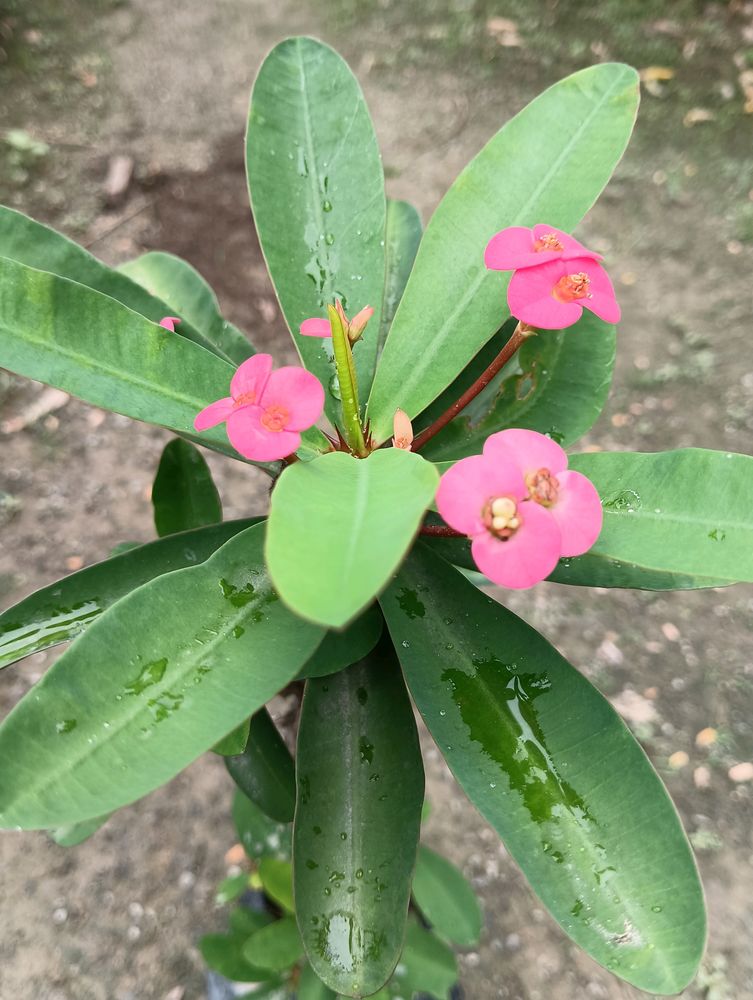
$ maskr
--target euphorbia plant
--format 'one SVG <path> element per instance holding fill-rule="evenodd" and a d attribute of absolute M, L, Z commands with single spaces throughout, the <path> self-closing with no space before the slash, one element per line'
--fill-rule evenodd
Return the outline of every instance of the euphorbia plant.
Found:
<path fill-rule="evenodd" d="M 423 798 L 423 773 L 411 698 L 465 793 L 497 831 L 556 920 L 596 960 L 641 989 L 666 995 L 684 988 L 698 967 L 706 934 L 702 894 L 692 854 L 667 794 L 637 743 L 601 694 L 540 635 L 478 586 L 529 587 L 544 578 L 579 586 L 686 589 L 753 579 L 752 458 L 693 449 L 650 454 L 564 453 L 596 421 L 612 375 L 619 308 L 601 258 L 569 235 L 607 182 L 630 136 L 638 101 L 637 74 L 623 64 L 594 65 L 550 88 L 497 133 L 448 190 L 423 234 L 413 208 L 387 199 L 374 132 L 359 87 L 342 59 L 316 40 L 283 41 L 266 59 L 253 90 L 247 137 L 248 180 L 256 225 L 272 280 L 303 365 L 278 368 L 221 316 L 212 293 L 189 265 L 165 254 L 148 254 L 113 271 L 56 233 L 8 209 L 0 212 L 0 366 L 180 435 L 165 449 L 153 491 L 159 540 L 121 552 L 33 594 L 0 616 L 0 665 L 64 641 L 75 640 L 0 726 L 0 817 L 5 828 L 69 828 L 68 841 L 94 829 L 108 814 L 154 789 L 208 749 L 231 755 L 230 774 L 276 821 L 292 820 L 292 919 L 283 915 L 262 948 L 246 915 L 231 925 L 247 959 L 266 952 L 271 935 L 292 972 L 273 987 L 310 996 L 400 996 L 414 988 L 444 995 L 447 982 L 405 980 L 416 922 L 408 913 Z M 225 523 L 207 467 L 192 441 L 263 468 L 273 483 L 268 515 Z M 263 706 L 290 683 L 305 688 L 298 724 L 294 784 L 255 794 L 270 774 L 293 773 Z"/>

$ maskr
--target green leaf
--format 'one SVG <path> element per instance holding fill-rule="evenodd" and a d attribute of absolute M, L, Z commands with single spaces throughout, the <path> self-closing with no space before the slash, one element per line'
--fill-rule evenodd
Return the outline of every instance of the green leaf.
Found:
<path fill-rule="evenodd" d="M 248 856 L 255 861 L 265 857 L 274 857 L 288 860 L 291 855 L 291 828 L 289 824 L 278 823 L 267 816 L 241 791 L 237 789 L 233 802 L 233 818 L 239 838 Z"/>
<path fill-rule="evenodd" d="M 119 272 L 126 275 L 153 295 L 168 303 L 171 313 L 181 316 L 181 326 L 186 321 L 200 331 L 216 350 L 233 363 L 239 365 L 255 353 L 253 346 L 239 329 L 222 317 L 217 299 L 210 286 L 194 267 L 177 256 L 162 252 L 149 252 L 119 266 Z"/>
<path fill-rule="evenodd" d="M 65 577 L 31 595 L 0 614 L 0 668 L 26 656 L 72 639 L 84 631 L 106 610 L 127 594 L 160 575 L 203 562 L 232 536 L 262 520 L 255 518 L 232 521 L 179 534 L 142 545 Z"/>
<path fill-rule="evenodd" d="M 216 905 L 224 905 L 237 899 L 249 888 L 249 877 L 247 873 L 243 873 L 238 875 L 226 878 L 220 882 L 217 888 L 215 899 Z"/>
<path fill-rule="evenodd" d="M 283 600 L 302 617 L 336 628 L 344 626 L 372 601 L 395 570 L 418 529 L 423 514 L 434 495 L 438 480 L 436 469 L 414 453 L 392 448 L 374 452 L 367 459 L 357 459 L 343 452 L 334 452 L 308 463 L 297 463 L 284 471 L 272 494 L 266 548 L 266 556 L 270 574 Z"/>
<path fill-rule="evenodd" d="M 299 326 L 305 318 L 326 316 L 326 306 L 339 298 L 351 316 L 368 304 L 377 310 L 364 337 L 355 348 L 354 355 L 362 399 L 367 396 L 375 367 L 385 267 L 385 201 L 382 165 L 374 131 L 360 87 L 344 60 L 331 48 L 312 38 L 298 37 L 282 41 L 268 55 L 255 82 L 250 105 L 246 146 L 247 175 L 255 223 L 266 262 L 288 325 L 305 366 L 315 373 L 325 387 L 327 414 L 336 421 L 341 408 L 329 385 L 333 374 L 330 340 L 299 335 Z"/>
<path fill-rule="evenodd" d="M 159 424 L 188 437 L 194 436 L 193 423 L 196 414 L 208 404 L 226 395 L 235 367 L 215 355 L 162 328 L 110 298 L 83 285 L 0 257 L 0 367 L 66 390 L 86 402 L 150 423 Z M 201 442 L 207 446 L 239 458 L 228 442 L 223 427 L 203 432 Z"/>
<path fill-rule="evenodd" d="M 231 933 L 241 935 L 244 940 L 258 929 L 272 922 L 273 916 L 265 910 L 253 910 L 241 904 L 229 910 L 228 919 Z"/>
<path fill-rule="evenodd" d="M 137 799 L 167 781 L 265 703 L 295 675 L 321 639 L 321 631 L 291 615 L 278 600 L 262 568 L 263 526 L 255 525 L 231 539 L 205 563 L 160 577 L 123 598 L 69 648 L 0 725 L 0 757 L 7 763 L 0 774 L 0 826 L 30 828 L 59 826 L 98 816 Z"/>
<path fill-rule="evenodd" d="M 414 263 L 422 235 L 422 223 L 418 212 L 410 203 L 387 198 L 386 228 L 385 233 L 385 279 L 382 303 L 378 351 L 381 352 Z"/>
<path fill-rule="evenodd" d="M 220 497 L 205 459 L 195 446 L 186 441 L 177 438 L 165 445 L 152 489 L 152 498 L 156 531 L 160 537 L 220 522 L 222 518 L 222 507 Z"/>
<path fill-rule="evenodd" d="M 67 847 L 76 846 L 88 839 L 106 823 L 111 814 L 107 814 L 81 822 L 58 827 L 49 831 L 50 838 L 60 846 Z"/>
<path fill-rule="evenodd" d="M 245 959 L 250 963 L 275 972 L 280 972 L 288 968 L 300 959 L 303 953 L 303 947 L 295 918 L 291 916 L 286 916 L 260 929 L 250 936 L 243 947 L 242 953 Z"/>
<path fill-rule="evenodd" d="M 367 407 L 375 442 L 385 441 L 391 434 L 394 410 L 399 407 L 414 418 L 447 386 L 509 316 L 505 303 L 506 277 L 484 267 L 484 249 L 491 236 L 505 227 L 543 222 L 571 232 L 602 190 L 624 150 L 633 127 L 639 94 L 637 73 L 622 64 L 602 64 L 583 69 L 548 89 L 500 130 L 457 178 L 430 220 L 383 353 Z"/>
<path fill-rule="evenodd" d="M 297 1000 L 336 1000 L 335 994 L 321 981 L 309 963 L 305 963 L 302 969 L 296 992 Z"/>
<path fill-rule="evenodd" d="M 663 994 L 679 992 L 696 973 L 705 941 L 705 918 L 702 893 L 692 853 L 668 794 L 632 735 L 600 693 L 538 633 L 478 589 L 425 547 L 418 545 L 381 601 L 384 613 L 415 703 L 455 776 L 475 806 L 494 827 L 536 891 L 566 932 L 595 959 L 640 989 Z"/>
<path fill-rule="evenodd" d="M 259 862 L 258 874 L 266 893 L 276 904 L 289 913 L 294 913 L 293 892 L 293 872 L 292 865 L 289 860 L 266 857 Z"/>
<path fill-rule="evenodd" d="M 592 479 L 602 499 L 604 522 L 600 537 L 584 559 L 585 570 L 579 571 L 580 560 L 564 561 L 552 578 L 601 586 L 645 586 L 649 589 L 663 589 L 666 581 L 671 587 L 714 586 L 736 581 L 753 581 L 753 512 L 750 497 L 753 480 L 753 456 L 699 449 L 683 449 L 656 453 L 591 453 L 571 456 L 570 466 Z"/>
<path fill-rule="evenodd" d="M 180 314 L 182 321 L 176 330 L 180 337 L 194 342 L 229 361 L 236 360 L 223 349 L 224 345 L 212 339 L 209 330 L 194 324 L 194 315 L 184 314 L 178 306 L 170 306 L 161 298 L 159 288 L 152 294 L 142 286 L 141 282 L 105 265 L 83 248 L 54 230 L 22 214 L 4 206 L 0 206 L 0 244 L 3 256 L 35 269 L 49 272 L 62 278 L 66 278 L 106 295 L 155 323 L 159 323 L 168 314 Z"/>
<path fill-rule="evenodd" d="M 248 741 L 250 725 L 250 719 L 246 719 L 238 726 L 219 741 L 212 748 L 213 752 L 226 757 L 238 755 L 243 753 L 246 747 Z"/>
<path fill-rule="evenodd" d="M 308 958 L 317 974 L 331 989 L 353 996 L 369 995 L 381 987 L 392 973 L 400 953 L 418 839 L 423 792 L 423 769 L 413 713 L 392 648 L 385 642 L 365 660 L 333 676 L 308 681 L 302 707 L 297 750 L 298 801 L 294 825 L 295 889 L 296 910 Z"/>
<path fill-rule="evenodd" d="M 235 756 L 226 756 L 225 763 L 228 771 L 239 788 L 269 816 L 281 822 L 292 822 L 295 806 L 296 793 L 295 780 L 295 767 L 292 757 L 266 709 L 261 709 L 251 718 L 247 744 L 243 752 Z"/>
<path fill-rule="evenodd" d="M 245 936 L 234 933 L 229 934 L 211 934 L 203 936 L 199 942 L 199 948 L 204 959 L 208 966 L 232 981 L 243 982 L 266 982 L 272 978 L 269 970 L 257 967 L 245 959 L 243 952 Z"/>
<path fill-rule="evenodd" d="M 308 678 L 325 676 L 336 672 L 363 658 L 374 649 L 383 631 L 383 617 L 377 604 L 373 604 L 343 631 L 329 631 L 320 645 L 298 674 L 299 678 Z"/>
<path fill-rule="evenodd" d="M 451 949 L 433 934 L 419 925 L 415 920 L 409 920 L 404 947 L 397 969 L 387 986 L 387 994 L 392 1000 L 414 996 L 418 993 L 428 994 L 441 1000 L 449 1000 L 449 992 L 458 979 L 457 961 Z"/>
<path fill-rule="evenodd" d="M 418 852 L 412 891 L 415 902 L 425 918 L 441 936 L 461 947 L 470 947 L 478 944 L 482 925 L 481 909 L 475 893 L 462 874 L 449 860 L 421 845 Z"/>
<path fill-rule="evenodd" d="M 616 330 L 587 312 L 576 325 L 562 331 L 544 331 L 526 341 L 518 353 L 499 375 L 463 412 L 427 444 L 421 454 L 435 461 L 454 460 L 481 452 L 488 435 L 507 427 L 527 428 L 546 434 L 564 446 L 568 446 L 588 431 L 599 416 L 608 395 L 615 358 Z M 484 358 L 481 364 L 472 363 L 479 375 L 494 358 L 511 334 L 510 326 L 506 323 L 503 333 L 492 338 L 476 358 Z M 464 390 L 465 386 L 446 405 L 451 405 Z"/>

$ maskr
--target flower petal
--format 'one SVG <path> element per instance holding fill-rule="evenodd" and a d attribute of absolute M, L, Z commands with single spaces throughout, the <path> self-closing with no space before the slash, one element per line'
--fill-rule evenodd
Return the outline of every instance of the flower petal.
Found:
<path fill-rule="evenodd" d="M 312 336 L 326 338 L 332 336 L 331 327 L 328 319 L 318 318 L 310 318 L 303 321 L 300 326 L 300 334 L 306 336 Z"/>
<path fill-rule="evenodd" d="M 246 397 L 244 403 L 253 403 L 258 401 L 263 391 L 272 369 L 273 360 L 271 355 L 262 353 L 254 355 L 242 363 L 233 376 L 231 382 L 231 396 L 235 401 L 240 397 Z"/>
<path fill-rule="evenodd" d="M 318 379 L 310 372 L 298 366 L 284 366 L 271 373 L 264 389 L 260 402 L 263 407 L 279 406 L 287 410 L 289 415 L 284 428 L 289 431 L 301 431 L 313 426 L 322 414 L 324 406 L 324 390 Z"/>
<path fill-rule="evenodd" d="M 553 290 L 558 280 L 571 272 L 571 262 L 566 263 L 561 260 L 554 260 L 532 267 L 516 270 L 510 281 L 507 292 L 508 304 L 512 315 L 523 322 L 540 329 L 563 329 L 574 324 L 582 314 L 582 300 L 575 302 L 561 302 L 554 297 Z"/>
<path fill-rule="evenodd" d="M 579 257 L 594 260 L 599 260 L 603 259 L 601 255 L 589 250 L 572 236 L 546 224 L 538 224 L 533 227 L 533 242 L 551 233 L 558 238 L 565 250 L 552 253 L 544 252 L 538 252 L 537 256 L 543 258 L 546 253 L 546 259 L 554 259 L 555 255 L 563 260 L 567 260 Z"/>
<path fill-rule="evenodd" d="M 468 535 L 487 534 L 482 521 L 483 508 L 489 499 L 501 496 L 508 496 L 519 501 L 526 496 L 527 490 L 522 476 L 514 461 L 506 457 L 501 462 L 489 462 L 485 456 L 471 456 L 456 463 L 442 476 L 436 497 L 437 509 L 444 520 L 454 529 Z"/>
<path fill-rule="evenodd" d="M 227 420 L 227 434 L 232 445 L 244 457 L 254 461 L 267 462 L 279 460 L 293 453 L 300 445 L 301 438 L 299 433 L 285 430 L 276 432 L 270 431 L 261 424 L 260 420 L 264 410 L 259 406 L 246 406 L 233 412 Z"/>
<path fill-rule="evenodd" d="M 582 304 L 606 322 L 614 324 L 620 322 L 621 312 L 620 307 L 616 300 L 614 289 L 610 279 L 605 269 L 594 262 L 584 262 L 584 266 L 577 270 L 585 270 L 590 279 L 590 298 L 582 300 Z"/>
<path fill-rule="evenodd" d="M 158 322 L 160 326 L 170 331 L 171 332 L 175 332 L 175 323 L 179 324 L 181 321 L 179 317 L 167 316 Z"/>
<path fill-rule="evenodd" d="M 561 555 L 568 557 L 580 555 L 590 549 L 597 539 L 601 530 L 603 518 L 603 510 L 598 492 L 590 480 L 579 472 L 572 470 L 566 470 L 558 475 L 560 490 L 558 500 L 549 510 L 559 526 L 562 539 Z"/>
<path fill-rule="evenodd" d="M 227 419 L 227 418 L 233 410 L 233 401 L 231 397 L 226 397 L 215 402 L 202 409 L 197 415 L 194 421 L 194 428 L 198 431 L 203 431 L 217 425 Z"/>
<path fill-rule="evenodd" d="M 513 459 L 523 476 L 543 468 L 558 476 L 560 472 L 567 469 L 568 461 L 566 454 L 559 444 L 545 435 L 531 430 L 513 428 L 494 433 L 485 442 L 483 452 L 484 456 L 496 462 L 505 460 L 507 456 Z"/>
<path fill-rule="evenodd" d="M 541 262 L 540 256 L 534 250 L 532 229 L 525 227 L 509 227 L 494 235 L 487 244 L 484 257 L 485 266 L 489 269 L 498 270 L 513 270 L 517 268 L 530 266 Z"/>
<path fill-rule="evenodd" d="M 486 531 L 473 539 L 471 549 L 474 560 L 480 571 L 497 585 L 512 589 L 522 589 L 530 587 L 544 579 L 552 572 L 560 557 L 561 539 L 559 527 L 549 511 L 529 500 L 518 507 L 521 526 L 509 539 L 502 541 Z"/>

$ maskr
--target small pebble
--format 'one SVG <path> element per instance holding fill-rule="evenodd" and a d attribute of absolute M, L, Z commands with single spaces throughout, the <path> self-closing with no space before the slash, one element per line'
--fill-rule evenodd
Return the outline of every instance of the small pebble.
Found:
<path fill-rule="evenodd" d="M 141 930 L 137 925 L 133 925 L 128 927 L 127 933 L 127 937 L 129 941 L 134 942 L 140 938 L 141 934 Z"/>
<path fill-rule="evenodd" d="M 711 779 L 711 772 L 709 768 L 703 765 L 696 768 L 693 773 L 694 782 L 697 788 L 702 789 L 706 789 L 710 787 Z"/>
<path fill-rule="evenodd" d="M 55 924 L 61 924 L 65 923 L 68 917 L 68 910 L 64 907 L 58 907 L 53 911 L 52 915 L 52 919 Z"/>
<path fill-rule="evenodd" d="M 184 890 L 188 890 L 192 889 L 196 881 L 196 876 L 190 871 L 187 870 L 182 872 L 179 878 L 179 887 Z"/>
<path fill-rule="evenodd" d="M 696 745 L 700 748 L 706 748 L 711 746 L 717 741 L 717 730 L 711 727 L 706 727 L 697 733 L 695 740 Z"/>
<path fill-rule="evenodd" d="M 728 774 L 729 778 L 735 782 L 746 782 L 753 781 L 753 762 L 741 762 L 730 767 Z"/>
<path fill-rule="evenodd" d="M 75 571 L 80 569 L 83 567 L 84 561 L 81 556 L 70 556 L 65 561 L 66 568 L 70 571 Z"/>
<path fill-rule="evenodd" d="M 674 770 L 678 770 L 687 766 L 689 762 L 689 755 L 684 751 L 677 751 L 668 758 L 668 765 Z"/>
<path fill-rule="evenodd" d="M 515 951 L 519 949 L 521 945 L 521 936 L 515 933 L 509 933 L 505 939 L 505 947 L 511 951 Z"/>
<path fill-rule="evenodd" d="M 674 642 L 678 641 L 680 637 L 680 632 L 677 626 L 670 622 L 666 622 L 661 626 L 661 630 L 667 640 Z"/>

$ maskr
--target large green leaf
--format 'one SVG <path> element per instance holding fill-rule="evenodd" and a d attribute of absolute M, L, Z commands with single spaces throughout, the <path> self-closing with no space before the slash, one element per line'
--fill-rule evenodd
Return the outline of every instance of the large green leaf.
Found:
<path fill-rule="evenodd" d="M 149 252 L 120 266 L 118 270 L 147 290 L 152 295 L 157 296 L 169 305 L 170 311 L 180 316 L 182 321 L 178 329 L 187 321 L 200 331 L 210 343 L 230 361 L 239 365 L 255 353 L 253 347 L 243 333 L 221 315 L 217 298 L 208 283 L 189 263 L 174 255 L 162 252 Z"/>
<path fill-rule="evenodd" d="M 0 367 L 61 388 L 89 403 L 191 436 L 195 415 L 207 404 L 227 395 L 234 367 L 219 357 L 161 327 L 105 295 L 73 281 L 0 257 Z M 200 441 L 210 447 L 238 457 L 227 441 L 223 426 L 204 432 Z"/>
<path fill-rule="evenodd" d="M 483 257 L 487 240 L 503 227 L 543 222 L 570 232 L 575 227 L 606 184 L 630 137 L 638 102 L 638 78 L 634 70 L 621 64 L 603 64 L 586 68 L 548 89 L 498 132 L 457 178 L 430 220 L 383 353 L 367 409 L 377 443 L 390 437 L 394 410 L 400 406 L 412 418 L 422 411 L 473 357 L 509 314 L 505 302 L 506 279 L 499 273 L 486 270 Z"/>
<path fill-rule="evenodd" d="M 15 708 L 0 727 L 0 756 L 6 763 L 0 774 L 0 826 L 30 828 L 58 826 L 101 815 L 132 801 L 164 783 L 260 707 L 292 679 L 321 639 L 321 631 L 290 614 L 278 599 L 264 572 L 262 558 L 263 525 L 255 525 L 231 539 L 204 564 L 163 575 L 126 596 L 89 628 Z"/>
<path fill-rule="evenodd" d="M 195 446 L 186 441 L 175 439 L 167 444 L 163 451 L 152 489 L 152 498 L 156 531 L 160 537 L 216 523 L 222 521 L 222 507 L 220 497 L 205 459 Z"/>
<path fill-rule="evenodd" d="M 540 897 L 570 936 L 598 961 L 635 986 L 656 993 L 677 993 L 690 981 L 698 966 L 705 941 L 705 918 L 702 893 L 692 853 L 670 799 L 645 755 L 605 698 L 538 633 L 480 591 L 426 547 L 418 545 L 381 601 L 412 695 L 428 727 L 465 793 L 499 833 Z"/>
<path fill-rule="evenodd" d="M 199 941 L 199 949 L 207 965 L 229 979 L 241 982 L 265 982 L 272 979 L 271 971 L 254 966 L 243 957 L 243 945 L 250 935 L 271 922 L 271 917 L 262 912 L 255 912 L 239 907 L 231 914 L 231 928 L 229 934 L 211 934 L 203 936 Z"/>
<path fill-rule="evenodd" d="M 381 987 L 391 975 L 400 954 L 418 838 L 424 785 L 420 749 L 412 710 L 390 642 L 384 642 L 365 660 L 333 676 L 308 681 L 302 707 L 297 754 L 298 800 L 294 825 L 294 871 L 296 911 L 308 958 L 320 978 L 332 989 L 351 996 L 369 995 Z"/>
<path fill-rule="evenodd" d="M 387 199 L 385 239 L 385 277 L 379 335 L 379 352 L 381 352 L 395 314 L 409 277 L 420 243 L 422 232 L 422 224 L 418 211 L 409 202 Z"/>
<path fill-rule="evenodd" d="M 739 581 L 753 581 L 753 507 L 750 500 L 753 487 L 753 456 L 694 449 L 654 453 L 590 453 L 571 456 L 570 466 L 592 479 L 602 499 L 604 522 L 600 537 L 584 559 L 587 568 L 601 566 L 600 579 L 609 583 L 594 581 L 594 585 L 642 586 L 634 580 L 644 575 L 648 581 L 672 575 L 695 581 L 678 585 L 707 586 Z M 553 577 L 569 583 L 567 560 Z M 579 559 L 570 561 L 577 583 Z"/>
<path fill-rule="evenodd" d="M 404 948 L 397 968 L 392 978 L 386 987 L 386 993 L 390 1000 L 412 997 L 419 993 L 427 994 L 440 1000 L 449 1000 L 451 987 L 456 983 L 458 976 L 457 961 L 451 949 L 433 934 L 422 927 L 413 919 L 408 922 Z"/>
<path fill-rule="evenodd" d="M 228 771 L 238 787 L 268 815 L 281 822 L 292 822 L 295 806 L 296 791 L 295 784 L 295 767 L 292 757 L 266 709 L 261 709 L 252 717 L 245 749 L 241 754 L 225 757 L 225 763 Z"/>
<path fill-rule="evenodd" d="M 488 435 L 507 427 L 528 428 L 548 435 L 564 446 L 571 444 L 588 431 L 600 414 L 609 392 L 615 356 L 616 337 L 615 328 L 604 323 L 588 311 L 575 326 L 562 331 L 544 331 L 526 341 L 516 356 L 490 384 L 462 413 L 429 442 L 422 453 L 433 461 L 454 460 L 481 452 Z M 480 353 L 481 364 L 474 362 L 480 373 L 493 359 L 512 333 L 507 325 L 503 333 L 492 338 Z"/>
<path fill-rule="evenodd" d="M 312 38 L 298 37 L 282 41 L 268 55 L 255 82 L 250 106 L 246 146 L 247 173 L 254 217 L 265 259 L 287 322 L 304 364 L 318 376 L 327 390 L 327 413 L 334 419 L 339 413 L 339 402 L 329 389 L 333 372 L 330 340 L 299 336 L 299 326 L 305 318 L 326 315 L 326 306 L 339 297 L 351 316 L 367 304 L 377 310 L 362 341 L 355 347 L 354 356 L 363 399 L 371 384 L 376 357 L 385 267 L 385 199 L 382 166 L 374 131 L 360 87 L 343 59 L 329 47 Z"/>
<path fill-rule="evenodd" d="M 233 800 L 232 814 L 237 833 L 241 843 L 250 859 L 257 862 L 264 857 L 278 858 L 285 860 L 291 857 L 291 839 L 292 829 L 290 824 L 282 824 L 272 820 L 238 788 Z"/>
<path fill-rule="evenodd" d="M 482 923 L 481 909 L 475 893 L 462 874 L 448 859 L 421 845 L 418 854 L 412 889 L 414 900 L 424 917 L 442 937 L 462 947 L 471 947 L 478 944 Z"/>
<path fill-rule="evenodd" d="M 374 452 L 367 459 L 357 459 L 343 452 L 333 452 L 306 464 L 297 463 L 283 472 L 272 494 L 266 549 L 268 569 L 281 597 L 302 617 L 336 628 L 344 626 L 377 595 L 399 563 L 419 527 L 422 516 L 433 497 L 439 477 L 434 467 L 419 456 L 395 447 Z"/>
<path fill-rule="evenodd" d="M 176 329 L 180 336 L 199 344 L 229 361 L 238 360 L 225 350 L 225 344 L 214 338 L 214 331 L 198 323 L 199 315 L 181 309 L 176 300 L 163 298 L 160 288 L 146 289 L 134 274 L 134 279 L 108 267 L 83 248 L 54 230 L 35 221 L 19 212 L 0 205 L 0 254 L 33 268 L 45 271 L 76 282 L 107 295 L 156 323 L 169 314 L 178 314 L 183 319 Z"/>
<path fill-rule="evenodd" d="M 82 632 L 106 610 L 127 594 L 160 575 L 203 562 L 231 537 L 262 519 L 254 518 L 226 522 L 171 536 L 133 548 L 61 579 L 29 596 L 0 614 L 0 668 L 31 654 L 73 639 Z"/>
<path fill-rule="evenodd" d="M 294 913 L 293 890 L 293 873 L 291 860 L 266 857 L 260 861 L 258 868 L 258 874 L 265 892 L 268 897 L 283 910 L 289 913 Z"/>
<path fill-rule="evenodd" d="M 325 676 L 336 672 L 363 658 L 374 649 L 383 631 L 383 617 L 376 602 L 364 612 L 343 631 L 329 631 L 318 648 L 299 673 L 299 678 L 307 678 Z"/>

